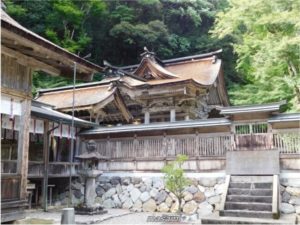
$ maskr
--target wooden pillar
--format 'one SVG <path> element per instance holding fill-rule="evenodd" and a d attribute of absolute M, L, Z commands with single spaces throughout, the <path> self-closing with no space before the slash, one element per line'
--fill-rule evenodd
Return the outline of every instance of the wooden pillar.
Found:
<path fill-rule="evenodd" d="M 144 124 L 149 124 L 150 122 L 150 112 L 149 111 L 145 111 L 144 116 Z"/>
<path fill-rule="evenodd" d="M 49 160 L 49 132 L 48 134 L 49 128 L 49 121 L 47 120 L 45 121 L 44 122 L 44 130 L 43 149 L 43 153 L 44 171 L 43 182 L 42 189 L 43 203 L 43 207 L 44 211 L 47 211 L 48 209 L 47 204 L 48 190 L 48 186 Z"/>
<path fill-rule="evenodd" d="M 29 142 L 29 136 L 30 120 L 31 104 L 31 100 L 29 99 L 24 99 L 21 105 L 22 109 L 22 113 L 20 119 L 20 130 L 18 140 L 18 155 L 17 170 L 18 174 L 20 174 L 21 178 L 20 183 L 20 198 L 21 200 L 25 200 L 27 195 L 27 184 L 28 164 Z"/>
<path fill-rule="evenodd" d="M 175 108 L 174 108 L 170 110 L 170 122 L 175 122 L 176 120 L 176 113 Z"/>
<path fill-rule="evenodd" d="M 189 121 L 190 119 L 188 114 L 186 115 L 185 116 L 185 121 Z"/>

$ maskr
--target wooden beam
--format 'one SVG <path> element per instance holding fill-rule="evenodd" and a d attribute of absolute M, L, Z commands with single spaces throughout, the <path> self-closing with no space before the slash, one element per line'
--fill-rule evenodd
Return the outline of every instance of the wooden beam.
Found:
<path fill-rule="evenodd" d="M 133 118 L 132 114 L 130 112 L 127 108 L 123 99 L 119 91 L 120 90 L 116 90 L 114 95 L 115 97 L 116 106 L 120 111 L 124 117 L 127 122 L 130 122 Z"/>
<path fill-rule="evenodd" d="M 2 45 L 1 47 L 2 53 L 16 59 L 18 63 L 22 64 L 22 65 L 30 67 L 34 69 L 39 69 L 48 73 L 51 75 L 57 76 L 61 74 L 60 70 L 57 69 L 49 65 L 21 53 L 16 50 L 11 49 L 6 47 Z"/>

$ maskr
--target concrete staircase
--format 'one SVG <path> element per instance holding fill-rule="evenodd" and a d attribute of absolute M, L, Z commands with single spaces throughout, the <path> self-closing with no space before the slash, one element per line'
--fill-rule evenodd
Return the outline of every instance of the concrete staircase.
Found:
<path fill-rule="evenodd" d="M 265 177 L 262 179 L 258 177 L 247 177 L 249 178 L 241 177 L 232 177 L 229 186 L 225 203 L 225 209 L 220 211 L 220 216 L 246 217 L 259 218 L 272 218 L 272 177 Z"/>
<path fill-rule="evenodd" d="M 227 184 L 228 188 L 225 195 L 223 196 L 225 201 L 223 202 L 224 208 L 220 211 L 219 216 L 210 217 L 201 219 L 202 224 L 278 224 L 282 223 L 295 224 L 292 222 L 282 221 L 272 219 L 278 215 L 274 215 L 274 211 L 272 207 L 273 201 L 273 176 L 231 176 Z"/>

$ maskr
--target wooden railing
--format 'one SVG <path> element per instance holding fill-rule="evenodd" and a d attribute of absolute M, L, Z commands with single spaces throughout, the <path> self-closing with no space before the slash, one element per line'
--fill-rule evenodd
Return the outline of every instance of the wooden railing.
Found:
<path fill-rule="evenodd" d="M 299 131 L 296 131 L 292 132 L 278 132 L 274 133 L 273 138 L 273 140 L 274 148 L 279 149 L 280 153 L 287 154 L 300 154 L 300 135 Z"/>
<path fill-rule="evenodd" d="M 17 173 L 17 160 L 2 160 L 1 163 L 1 173 L 4 174 L 13 174 Z"/>
<path fill-rule="evenodd" d="M 68 177 L 70 174 L 70 164 L 67 162 L 50 162 L 49 165 L 49 177 Z M 31 177 L 42 177 L 44 173 L 44 166 L 43 162 L 34 162 L 30 161 L 28 167 L 28 176 Z M 77 175 L 77 172 L 81 166 L 80 163 L 73 163 L 72 174 L 73 176 Z"/>
<path fill-rule="evenodd" d="M 234 145 L 236 150 L 259 150 L 272 149 L 273 147 L 273 143 L 272 138 L 273 140 L 273 134 L 271 133 L 256 133 L 254 134 L 235 134 L 234 137 Z"/>
<path fill-rule="evenodd" d="M 164 157 L 175 157 L 179 154 L 184 154 L 190 157 L 204 156 L 225 156 L 226 151 L 230 150 L 231 146 L 231 136 L 228 134 L 208 135 L 192 135 L 176 136 L 142 137 L 127 139 L 119 139 L 97 140 L 97 149 L 99 153 L 112 159 L 131 158 L 136 158 L 134 159 L 155 157 L 159 158 Z"/>

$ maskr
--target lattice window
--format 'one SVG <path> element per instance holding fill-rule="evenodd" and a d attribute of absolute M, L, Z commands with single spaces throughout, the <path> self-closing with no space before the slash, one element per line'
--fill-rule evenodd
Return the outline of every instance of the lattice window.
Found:
<path fill-rule="evenodd" d="M 238 134 L 250 134 L 250 128 L 249 124 L 245 124 L 247 125 L 236 125 L 235 128 L 235 133 Z"/>
<path fill-rule="evenodd" d="M 235 125 L 235 132 L 236 134 L 240 134 L 263 133 L 267 133 L 268 131 L 268 125 L 265 123 L 260 123 L 258 124 L 249 124 Z"/>

